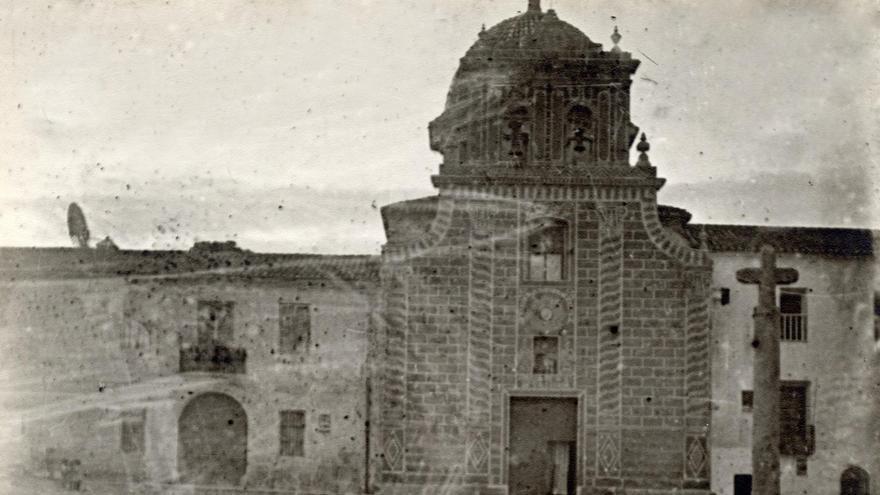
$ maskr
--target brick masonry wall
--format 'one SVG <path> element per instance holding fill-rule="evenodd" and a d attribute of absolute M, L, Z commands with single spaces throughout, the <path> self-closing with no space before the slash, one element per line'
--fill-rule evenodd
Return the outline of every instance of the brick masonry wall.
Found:
<path fill-rule="evenodd" d="M 639 191 L 628 196 L 546 200 L 478 195 L 441 199 L 439 213 L 426 238 L 409 246 L 385 246 L 386 336 L 381 441 L 385 462 L 379 479 L 387 486 L 426 482 L 449 487 L 503 487 L 509 478 L 506 448 L 509 429 L 508 413 L 510 396 L 574 397 L 578 399 L 578 483 L 587 492 L 607 489 L 630 492 L 692 489 L 701 494 L 708 486 L 709 366 L 707 300 L 711 267 L 704 253 L 692 249 L 659 226 L 653 191 Z M 531 220 L 550 217 L 570 225 L 566 247 L 572 263 L 563 282 L 532 282 L 525 279 L 524 235 Z M 545 334 L 559 338 L 558 373 L 533 374 L 532 339 Z M 560 309 L 551 326 L 533 315 L 548 303 Z"/>

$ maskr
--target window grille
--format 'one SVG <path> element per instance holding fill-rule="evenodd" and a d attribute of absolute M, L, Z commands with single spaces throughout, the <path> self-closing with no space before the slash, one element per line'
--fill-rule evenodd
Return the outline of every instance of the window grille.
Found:
<path fill-rule="evenodd" d="M 787 291 L 780 292 L 779 302 L 781 322 L 780 327 L 780 339 L 783 341 L 806 342 L 808 334 L 805 294 L 803 292 Z"/>

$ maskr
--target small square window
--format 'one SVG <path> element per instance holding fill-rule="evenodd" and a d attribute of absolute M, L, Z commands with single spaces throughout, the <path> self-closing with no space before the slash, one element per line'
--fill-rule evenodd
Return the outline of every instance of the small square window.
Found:
<path fill-rule="evenodd" d="M 331 414 L 320 414 L 318 417 L 318 431 L 324 433 L 329 433 L 331 430 Z"/>
<path fill-rule="evenodd" d="M 542 337 L 534 337 L 533 342 L 533 374 L 556 374 L 558 362 L 558 337 L 540 336 Z"/>

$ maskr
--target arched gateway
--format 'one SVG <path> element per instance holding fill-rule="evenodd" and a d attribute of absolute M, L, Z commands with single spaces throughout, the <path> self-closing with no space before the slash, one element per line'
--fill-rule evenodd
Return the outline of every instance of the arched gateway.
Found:
<path fill-rule="evenodd" d="M 840 495 L 869 495 L 869 476 L 867 472 L 859 467 L 855 466 L 851 466 L 842 473 L 840 481 Z"/>
<path fill-rule="evenodd" d="M 187 483 L 213 485 L 237 485 L 245 474 L 247 463 L 247 416 L 241 405 L 231 397 L 218 393 L 206 393 L 196 397 L 185 406 L 178 423 L 178 468 L 182 481 Z"/>

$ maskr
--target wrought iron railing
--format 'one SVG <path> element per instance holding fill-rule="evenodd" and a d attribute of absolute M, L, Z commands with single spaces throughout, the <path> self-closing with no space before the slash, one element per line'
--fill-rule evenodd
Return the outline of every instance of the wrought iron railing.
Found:
<path fill-rule="evenodd" d="M 807 314 L 781 314 L 781 330 L 780 339 L 783 341 L 807 342 Z"/>
<path fill-rule="evenodd" d="M 806 428 L 799 435 L 784 435 L 780 440 L 780 452 L 782 455 L 801 456 L 809 456 L 815 453 L 815 425 L 806 425 Z"/>
<path fill-rule="evenodd" d="M 179 362 L 180 372 L 203 372 L 226 373 L 245 373 L 246 360 L 247 356 L 245 349 L 228 347 L 223 345 L 196 345 L 180 349 L 180 357 Z"/>

